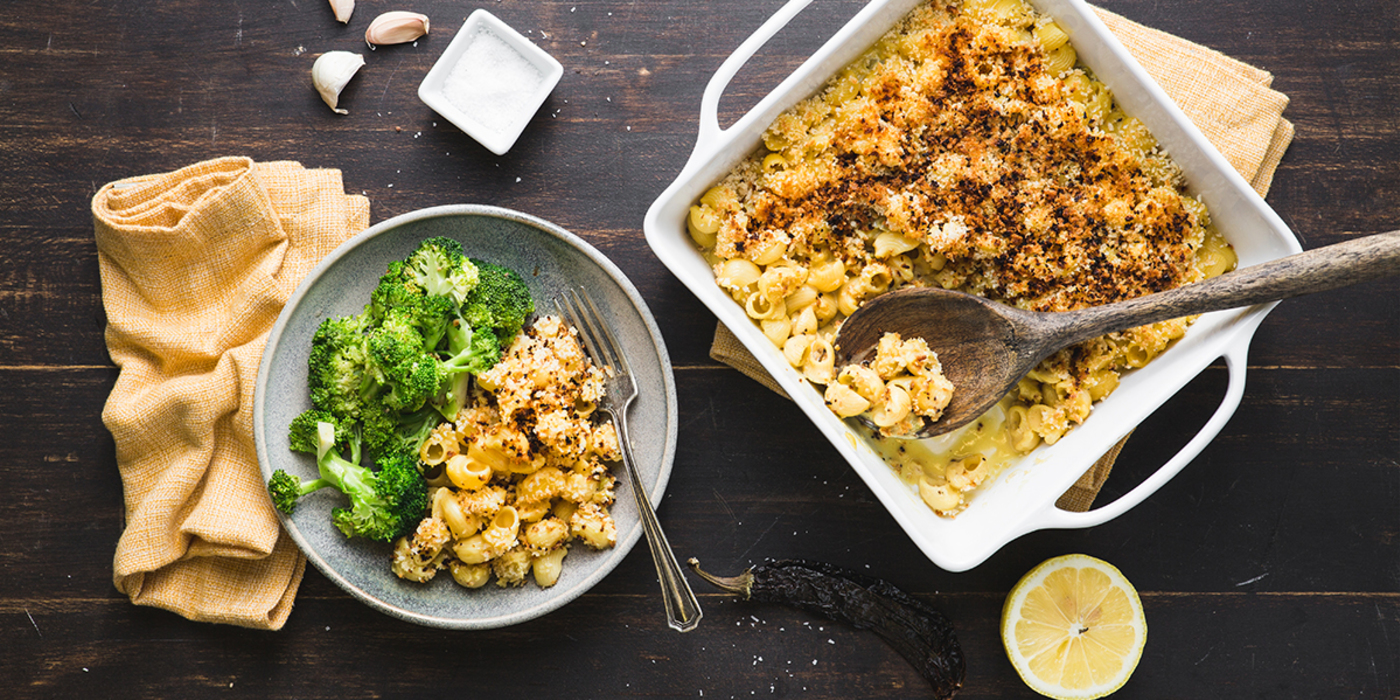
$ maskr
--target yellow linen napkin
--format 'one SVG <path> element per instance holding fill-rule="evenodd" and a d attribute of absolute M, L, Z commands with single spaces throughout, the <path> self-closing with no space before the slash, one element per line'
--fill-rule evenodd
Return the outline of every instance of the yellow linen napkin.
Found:
<path fill-rule="evenodd" d="M 1270 88 L 1273 75 L 1208 48 L 1134 22 L 1106 10 L 1094 8 L 1101 20 L 1237 171 L 1262 197 L 1267 193 L 1275 171 L 1294 134 L 1293 125 L 1281 116 L 1289 98 Z M 718 324 L 709 356 L 735 368 L 780 394 L 784 392 L 725 325 Z M 1060 508 L 1081 512 L 1088 510 L 1105 482 L 1127 437 L 1107 453 L 1056 501 Z"/>
<path fill-rule="evenodd" d="M 285 623 L 305 568 L 305 558 L 281 528 L 266 493 L 254 452 L 252 414 L 254 385 L 266 336 L 297 283 L 334 247 L 369 225 L 369 202 L 362 196 L 344 194 L 339 170 L 306 169 L 293 162 L 255 163 L 248 158 L 228 157 L 199 163 L 173 172 L 127 179 L 105 185 L 92 200 L 110 357 L 121 370 L 101 417 L 113 436 L 124 490 L 126 524 L 114 556 L 114 584 L 136 604 L 163 608 L 195 620 L 277 630 Z"/>

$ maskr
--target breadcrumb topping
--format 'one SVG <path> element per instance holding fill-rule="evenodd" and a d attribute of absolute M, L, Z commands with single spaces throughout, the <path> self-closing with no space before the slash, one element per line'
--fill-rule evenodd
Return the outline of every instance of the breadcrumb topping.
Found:
<path fill-rule="evenodd" d="M 734 193 L 734 208 L 722 207 L 716 252 L 720 257 L 752 257 L 770 241 L 783 239 L 791 253 L 828 247 L 851 268 L 868 263 L 867 241 L 874 231 L 890 231 L 923 243 L 945 257 L 950 270 L 943 283 L 1034 310 L 1059 311 L 1109 303 L 1178 286 L 1190 277 L 1194 250 L 1201 243 L 1201 223 L 1182 200 L 1178 173 L 1161 152 L 1130 149 L 1069 93 L 1075 82 L 1047 73 L 1045 55 L 1027 32 L 978 21 L 952 2 L 919 7 L 896 31 L 903 39 L 883 49 L 878 47 L 850 72 L 852 78 L 864 72 L 859 95 L 833 107 L 829 98 L 844 87 L 840 81 L 774 123 L 766 140 L 783 156 L 784 164 L 767 168 L 758 160 L 748 161 L 721 184 Z"/>

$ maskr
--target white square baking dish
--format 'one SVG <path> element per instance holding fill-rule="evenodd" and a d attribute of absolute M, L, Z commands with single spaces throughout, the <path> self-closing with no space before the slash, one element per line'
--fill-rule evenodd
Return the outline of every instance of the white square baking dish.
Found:
<path fill-rule="evenodd" d="M 820 395 L 798 374 L 737 305 L 715 283 L 711 269 L 690 241 L 685 222 L 690 204 L 756 147 L 765 128 L 782 112 L 810 94 L 886 32 L 921 0 L 874 0 L 728 130 L 719 128 L 716 109 L 722 92 L 744 63 L 811 0 L 791 0 L 744 42 L 719 68 L 702 95 L 696 148 L 680 174 L 651 206 L 643 223 L 647 240 L 661 261 L 735 333 L 863 479 L 915 543 L 934 563 L 951 572 L 974 568 L 1010 540 L 1037 529 L 1087 527 L 1106 522 L 1139 503 L 1179 472 L 1221 429 L 1242 399 L 1248 342 L 1272 304 L 1203 315 L 1178 343 L 1145 368 L 1126 374 L 1118 390 L 1099 404 L 1081 426 L 1052 446 L 1041 446 L 980 488 L 966 509 L 954 518 L 937 517 L 855 431 L 827 410 Z M 1141 68 L 1082 0 L 1029 0 L 1066 30 L 1080 57 L 1113 92 L 1128 113 L 1141 119 L 1185 171 L 1190 190 L 1205 199 L 1217 227 L 1235 247 L 1241 267 L 1296 253 L 1301 249 L 1291 231 Z M 1143 482 L 1118 500 L 1081 514 L 1057 509 L 1055 500 L 1103 454 L 1216 358 L 1223 358 L 1230 374 L 1225 399 L 1198 434 Z"/>

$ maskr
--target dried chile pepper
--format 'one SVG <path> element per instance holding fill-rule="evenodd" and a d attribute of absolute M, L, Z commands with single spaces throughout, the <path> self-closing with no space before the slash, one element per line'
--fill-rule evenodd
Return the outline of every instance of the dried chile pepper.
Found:
<path fill-rule="evenodd" d="M 735 577 L 721 577 L 710 575 L 699 568 L 698 560 L 691 558 L 688 563 L 695 572 L 715 586 L 750 600 L 793 607 L 862 629 L 873 630 L 927 678 L 939 700 L 953 697 L 961 687 L 965 673 L 965 661 L 951 623 L 943 614 L 883 580 L 863 575 L 824 563 L 787 560 L 761 563 Z"/>

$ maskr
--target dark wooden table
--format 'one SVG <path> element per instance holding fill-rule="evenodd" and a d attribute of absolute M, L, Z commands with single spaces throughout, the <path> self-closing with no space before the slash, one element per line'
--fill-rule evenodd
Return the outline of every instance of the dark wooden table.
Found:
<path fill-rule="evenodd" d="M 375 221 L 431 205 L 476 201 L 515 208 L 552 220 L 593 242 L 632 278 L 660 322 L 675 366 L 680 402 L 680 447 L 661 518 L 678 553 L 729 573 L 771 556 L 824 560 L 883 576 L 952 616 L 969 661 L 964 697 L 1031 697 L 1001 650 L 996 621 L 1009 586 L 1048 556 L 1081 551 L 1115 562 L 1141 590 L 1151 632 L 1142 663 L 1120 697 L 1400 698 L 1400 281 L 1389 280 L 1284 303 L 1267 318 L 1253 343 L 1245 401 L 1221 435 L 1170 484 L 1118 520 L 1088 530 L 1039 532 L 1014 541 L 973 572 L 948 574 L 924 559 L 862 483 L 791 404 L 707 357 L 714 319 L 649 252 L 640 229 L 644 210 L 679 170 L 693 144 L 699 92 L 725 55 L 781 4 L 777 0 L 489 2 L 488 7 L 566 65 L 562 83 L 509 155 L 495 157 L 417 101 L 416 86 L 474 5 L 434 0 L 402 5 L 362 0 L 349 30 L 334 22 L 324 0 L 265 2 L 7 0 L 0 9 L 0 521 L 0 697 L 46 697 L 919 697 L 928 686 L 874 636 L 779 608 L 736 604 L 696 581 L 707 618 L 687 636 L 667 630 L 645 546 L 592 591 L 545 618 L 499 631 L 458 633 L 412 626 L 370 610 L 310 569 L 287 627 L 275 633 L 189 622 L 168 612 L 134 606 L 111 586 L 111 556 L 124 521 L 113 444 L 98 415 L 118 372 L 108 358 L 89 203 L 102 183 L 229 154 L 342 169 L 348 190 L 369 195 Z M 1395 228 L 1400 214 L 1400 7 L 1391 0 L 1113 1 L 1108 8 L 1272 71 L 1298 132 L 1267 198 L 1308 248 Z M 1225 369 L 1211 366 L 1135 434 L 1101 499 L 1124 493 L 1194 432 L 1223 394 Z M 379 49 L 344 95 L 347 117 L 332 115 L 308 85 L 311 60 L 326 49 L 364 50 L 359 38 L 372 15 L 394 8 L 429 13 L 436 31 L 416 45 Z M 734 119 L 861 5 L 854 0 L 819 0 L 742 73 L 721 106 Z"/>

